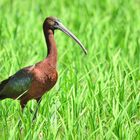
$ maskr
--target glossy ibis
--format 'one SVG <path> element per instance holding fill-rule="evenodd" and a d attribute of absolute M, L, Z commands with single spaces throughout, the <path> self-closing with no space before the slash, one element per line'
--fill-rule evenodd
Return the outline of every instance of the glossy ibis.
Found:
<path fill-rule="evenodd" d="M 78 43 L 85 53 L 87 53 L 86 49 L 84 47 L 81 43 L 76 37 L 76 36 L 71 33 L 57 18 L 53 17 L 47 17 L 44 22 L 43 25 L 43 29 L 47 46 L 48 52 L 47 56 L 43 61 L 39 62 L 34 65 L 26 67 L 20 70 L 13 75 L 8 78 L 0 83 L 0 99 L 10 98 L 15 99 L 19 98 L 22 109 L 30 99 L 35 99 L 38 101 L 46 91 L 49 91 L 55 84 L 57 80 L 58 76 L 56 69 L 57 57 L 57 51 L 56 44 L 54 38 L 54 30 L 58 29 L 60 30 L 69 36 L 73 39 Z"/>

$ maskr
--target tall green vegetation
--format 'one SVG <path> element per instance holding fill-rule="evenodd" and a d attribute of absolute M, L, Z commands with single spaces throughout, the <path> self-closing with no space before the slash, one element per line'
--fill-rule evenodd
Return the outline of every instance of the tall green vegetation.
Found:
<path fill-rule="evenodd" d="M 87 140 L 91 140 L 95 139 L 100 140 L 104 139 L 125 140 L 140 139 L 140 0 L 120 0 L 116 1 L 112 0 L 103 0 L 105 1 L 91 0 L 86 1 L 84 0 L 75 1 L 69 0 L 49 0 L 43 1 L 39 0 L 33 1 L 26 1 L 0 0 L 0 81 L 15 73 L 19 69 L 26 66 L 31 65 L 45 58 L 47 51 L 44 36 L 42 30 L 42 23 L 47 16 L 55 16 L 59 18 L 65 26 L 66 26 L 78 37 L 88 50 L 88 55 L 85 56 L 76 43 L 60 31 L 56 31 L 55 35 L 58 51 L 58 68 L 59 78 L 57 84 L 53 89 L 43 96 L 36 119 L 32 122 L 32 118 L 37 105 L 35 100 L 30 101 L 23 112 L 22 112 L 18 101 L 7 99 L 0 102 L 0 139 L 23 139 L 32 140 L 43 139 L 54 140 L 58 139 L 77 140 L 82 139 Z"/>

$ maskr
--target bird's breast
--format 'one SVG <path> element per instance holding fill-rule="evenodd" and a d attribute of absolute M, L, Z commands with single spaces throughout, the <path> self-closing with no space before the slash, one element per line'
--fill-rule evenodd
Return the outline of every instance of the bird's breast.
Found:
<path fill-rule="evenodd" d="M 33 97 L 41 96 L 47 91 L 48 91 L 56 84 L 58 77 L 57 71 L 53 69 L 48 71 L 47 70 L 45 71 L 37 69 L 34 71 L 34 73 L 33 80 L 31 85 L 30 90 L 29 92 L 33 95 L 35 96 Z"/>

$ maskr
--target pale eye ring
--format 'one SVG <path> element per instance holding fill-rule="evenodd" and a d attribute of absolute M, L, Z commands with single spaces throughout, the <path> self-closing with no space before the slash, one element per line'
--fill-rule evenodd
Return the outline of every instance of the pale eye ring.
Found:
<path fill-rule="evenodd" d="M 59 25 L 59 24 L 56 20 L 55 22 L 55 26 Z"/>

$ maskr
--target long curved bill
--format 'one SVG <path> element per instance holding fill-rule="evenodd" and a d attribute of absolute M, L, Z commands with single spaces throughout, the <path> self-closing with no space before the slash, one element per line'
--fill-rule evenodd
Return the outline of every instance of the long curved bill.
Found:
<path fill-rule="evenodd" d="M 60 22 L 58 22 L 57 28 L 69 36 L 77 42 L 80 46 L 84 52 L 86 55 L 87 53 L 87 51 L 83 45 L 77 37 L 73 34 Z"/>

